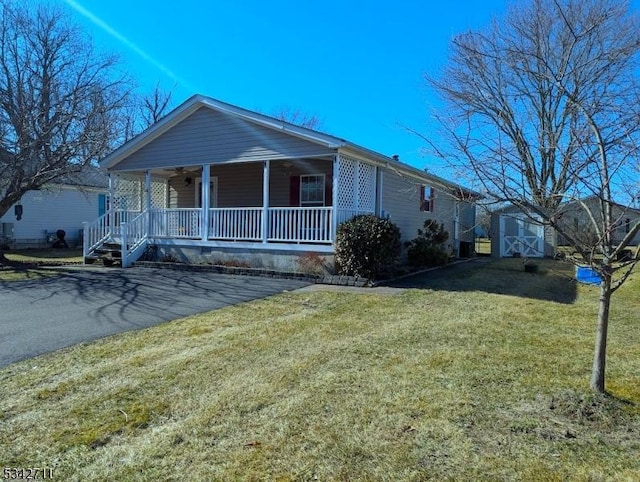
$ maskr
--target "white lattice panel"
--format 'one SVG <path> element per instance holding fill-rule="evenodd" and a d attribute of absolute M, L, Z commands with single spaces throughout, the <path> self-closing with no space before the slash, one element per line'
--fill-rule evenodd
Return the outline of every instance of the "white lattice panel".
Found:
<path fill-rule="evenodd" d="M 152 179 L 151 184 L 151 208 L 167 208 L 167 185 L 166 180 L 162 179 Z"/>
<path fill-rule="evenodd" d="M 360 162 L 358 164 L 358 181 L 357 185 L 358 191 L 358 210 L 361 211 L 373 213 L 375 212 L 375 196 L 376 170 L 374 166 Z"/>
<path fill-rule="evenodd" d="M 356 161 L 340 156 L 339 160 L 338 169 L 338 200 L 337 207 L 340 209 L 356 209 L 357 207 L 356 191 L 354 187 L 357 183 L 358 170 Z"/>
<path fill-rule="evenodd" d="M 355 212 L 364 213 L 362 212 L 375 213 L 376 187 L 376 170 L 375 166 L 353 159 L 342 156 L 340 156 L 338 171 L 339 177 L 338 208 Z"/>
<path fill-rule="evenodd" d="M 115 189 L 113 203 L 113 208 L 117 210 L 140 211 L 142 207 L 142 192 L 143 186 L 141 180 L 135 177 L 126 177 L 118 174 L 115 179 Z"/>

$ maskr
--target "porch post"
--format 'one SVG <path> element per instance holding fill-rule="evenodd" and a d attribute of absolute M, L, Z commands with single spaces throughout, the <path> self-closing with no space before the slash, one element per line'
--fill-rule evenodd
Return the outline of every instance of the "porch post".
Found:
<path fill-rule="evenodd" d="M 145 205 L 143 210 L 145 209 L 149 210 L 151 207 L 151 175 L 149 171 L 147 171 L 149 170 L 145 171 L 145 199 L 144 201 Z"/>
<path fill-rule="evenodd" d="M 262 243 L 265 244 L 268 242 L 269 233 L 268 230 L 269 224 L 268 220 L 269 202 L 269 195 L 270 173 L 270 161 L 268 160 L 263 162 L 263 200 L 262 223 L 261 230 L 262 228 Z"/>
<path fill-rule="evenodd" d="M 505 233 L 505 223 L 503 215 L 498 215 L 499 217 L 499 231 L 498 235 L 499 249 L 499 253 L 500 257 L 504 257 L 505 253 L 504 245 L 505 243 L 504 237 Z"/>
<path fill-rule="evenodd" d="M 383 172 L 382 168 L 376 166 L 376 215 L 381 218 L 383 217 Z"/>
<path fill-rule="evenodd" d="M 151 175 L 148 169 L 145 173 L 145 205 L 144 207 L 146 210 L 146 235 L 149 236 L 151 229 Z M 143 212 L 145 212 L 144 208 Z"/>
<path fill-rule="evenodd" d="M 107 207 L 106 211 L 107 213 L 107 233 L 110 237 L 112 233 L 112 226 L 115 227 L 114 207 L 115 199 L 115 183 L 114 174 L 110 172 L 108 175 L 108 191 L 109 195 Z"/>
<path fill-rule="evenodd" d="M 202 221 L 201 230 L 201 237 L 204 241 L 208 239 L 209 229 L 209 224 L 210 190 L 211 192 L 210 185 L 211 181 L 210 172 L 210 164 L 203 164 L 202 169 L 202 200 L 201 205 L 202 213 L 201 217 Z"/>
<path fill-rule="evenodd" d="M 338 218 L 339 214 L 338 197 L 340 179 L 339 178 L 339 155 L 335 155 L 333 162 L 333 174 L 332 197 L 332 207 L 331 230 L 331 239 L 333 245 L 335 242 L 337 232 Z"/>

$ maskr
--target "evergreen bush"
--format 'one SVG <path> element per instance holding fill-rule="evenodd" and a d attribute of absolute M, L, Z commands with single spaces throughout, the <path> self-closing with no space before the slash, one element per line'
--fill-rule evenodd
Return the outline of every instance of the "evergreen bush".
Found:
<path fill-rule="evenodd" d="M 407 250 L 407 260 L 410 265 L 415 266 L 423 266 L 430 267 L 443 265 L 447 263 L 449 258 L 448 254 L 444 247 L 444 244 L 450 236 L 444 228 L 444 224 L 438 224 L 435 220 L 426 219 L 423 225 L 423 229 L 418 229 L 418 236 L 412 240 L 405 243 Z"/>
<path fill-rule="evenodd" d="M 336 236 L 335 258 L 340 274 L 370 278 L 377 278 L 390 272 L 397 263 L 401 250 L 400 231 L 398 227 L 389 220 L 379 218 L 373 215 L 358 215 L 338 225 Z"/>

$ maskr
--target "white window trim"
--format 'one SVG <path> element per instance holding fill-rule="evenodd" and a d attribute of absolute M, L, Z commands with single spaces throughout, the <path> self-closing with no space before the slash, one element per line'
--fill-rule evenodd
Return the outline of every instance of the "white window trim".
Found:
<path fill-rule="evenodd" d="M 299 182 L 300 182 L 299 187 L 299 203 L 300 207 L 308 206 L 319 203 L 319 201 L 312 201 L 314 202 L 307 201 L 303 205 L 302 195 L 303 189 L 302 191 L 303 178 L 318 177 L 322 177 L 322 206 L 326 206 L 326 195 L 325 191 L 326 181 L 326 175 L 323 173 L 319 173 L 317 174 L 301 174 Z M 316 206 L 310 206 L 313 207 L 318 207 Z"/>
<path fill-rule="evenodd" d="M 435 189 L 430 185 L 425 185 L 421 185 L 422 192 L 422 196 L 424 199 L 425 204 L 427 208 L 422 211 L 423 212 L 433 213 L 434 211 L 433 207 L 435 194 Z"/>

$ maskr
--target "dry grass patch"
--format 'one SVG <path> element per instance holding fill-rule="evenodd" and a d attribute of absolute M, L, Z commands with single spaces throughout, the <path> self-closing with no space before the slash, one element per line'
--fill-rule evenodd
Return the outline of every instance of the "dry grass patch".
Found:
<path fill-rule="evenodd" d="M 8 466 L 55 466 L 60 480 L 263 480 L 443 480 L 595 480 L 640 478 L 640 341 L 637 279 L 620 292 L 612 317 L 609 364 L 610 397 L 596 397 L 587 390 L 593 340 L 597 289 L 571 286 L 569 267 L 556 263 L 544 265 L 545 275 L 528 275 L 506 262 L 443 283 L 447 289 L 411 290 L 397 296 L 326 292 L 285 294 L 118 336 L 15 364 L 0 371 L 0 462 Z M 548 283 L 572 293 L 556 301 L 547 299 Z M 514 296 L 504 285 L 530 285 L 530 297 Z"/>
<path fill-rule="evenodd" d="M 0 283 L 17 281 L 34 280 L 59 275 L 59 272 L 43 269 L 39 269 L 38 266 L 73 264 L 83 263 L 82 250 L 74 249 L 27 249 L 22 250 L 3 252 L 8 264 L 4 267 L 0 262 Z"/>
<path fill-rule="evenodd" d="M 74 263 L 79 263 L 83 262 L 82 249 L 27 249 L 23 250 L 9 251 L 4 253 L 5 257 L 10 260 L 15 262 L 43 264 L 52 263 L 56 264 L 61 262 Z"/>
<path fill-rule="evenodd" d="M 43 269 L 8 266 L 0 266 L 0 287 L 3 282 L 9 282 L 31 280 L 36 280 L 58 275 L 59 273 Z"/>

